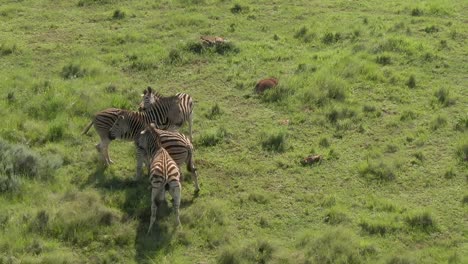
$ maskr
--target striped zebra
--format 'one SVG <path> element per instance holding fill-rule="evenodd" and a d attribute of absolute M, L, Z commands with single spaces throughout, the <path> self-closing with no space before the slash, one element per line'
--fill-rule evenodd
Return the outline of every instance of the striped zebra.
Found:
<path fill-rule="evenodd" d="M 137 179 L 141 174 L 143 161 L 144 157 L 147 165 L 151 164 L 151 160 L 152 158 L 158 150 L 158 142 L 167 151 L 179 167 L 186 162 L 187 169 L 191 174 L 194 183 L 195 193 L 198 193 L 200 189 L 198 182 L 198 174 L 194 164 L 193 153 L 193 146 L 189 139 L 184 135 L 178 132 L 168 131 L 157 129 L 153 123 L 152 123 L 142 131 L 136 143 L 137 151 Z M 124 123 L 124 119 L 120 119 L 116 122 L 116 126 L 120 126 L 121 129 L 125 127 L 125 124 L 118 124 L 120 123 Z M 112 127 L 116 130 L 120 128 Z M 126 131 L 125 130 L 121 130 L 121 133 Z M 114 130 L 110 133 L 116 133 Z M 149 167 L 147 171 L 150 171 Z"/>
<path fill-rule="evenodd" d="M 96 113 L 93 119 L 85 128 L 81 134 L 86 134 L 93 125 L 101 140 L 96 146 L 97 149 L 101 154 L 105 161 L 106 166 L 113 163 L 109 156 L 108 147 L 111 141 L 116 139 L 110 136 L 109 132 L 120 114 L 125 113 L 133 113 L 133 115 L 138 116 L 148 124 L 152 122 L 156 123 L 157 126 L 162 129 L 167 129 L 174 126 L 180 122 L 181 117 L 180 110 L 178 106 L 179 99 L 177 96 L 163 97 L 153 105 L 151 109 L 145 110 L 142 112 L 137 112 L 114 108 L 109 108 Z M 129 140 L 134 140 L 135 138 L 129 135 L 121 135 L 120 139 Z"/>
<path fill-rule="evenodd" d="M 168 129 L 172 130 L 180 128 L 185 122 L 188 122 L 189 130 L 189 137 L 192 142 L 193 111 L 194 104 L 191 96 L 185 93 L 177 93 L 175 96 L 179 98 L 178 107 L 180 115 L 177 119 L 179 121 L 178 123 L 172 122 L 175 126 L 168 128 L 164 128 L 158 127 L 161 129 Z M 148 111 L 153 108 L 157 106 L 159 101 L 164 99 L 165 97 L 158 93 L 153 91 L 151 87 L 148 87 L 144 92 L 142 101 L 139 106 L 139 110 Z"/>
<path fill-rule="evenodd" d="M 176 225 L 180 225 L 179 210 L 181 198 L 181 194 L 180 173 L 177 165 L 166 150 L 161 146 L 160 142 L 155 142 L 158 150 L 152 160 L 150 173 L 151 193 L 151 214 L 150 223 L 147 234 L 150 234 L 154 223 L 156 219 L 158 205 L 165 201 L 165 190 L 167 185 L 170 194 L 173 200 L 173 206 L 176 216 Z"/>

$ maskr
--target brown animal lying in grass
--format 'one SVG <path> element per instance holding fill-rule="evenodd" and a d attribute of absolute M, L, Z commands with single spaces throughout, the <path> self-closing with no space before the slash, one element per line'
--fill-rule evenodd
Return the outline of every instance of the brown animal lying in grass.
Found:
<path fill-rule="evenodd" d="M 270 89 L 278 85 L 278 81 L 277 79 L 272 77 L 273 78 L 269 78 L 258 81 L 255 87 L 255 92 L 258 93 L 262 93 L 266 90 Z"/>
<path fill-rule="evenodd" d="M 200 39 L 202 42 L 204 44 L 208 46 L 212 46 L 224 43 L 225 41 L 222 37 L 212 36 L 201 36 Z"/>

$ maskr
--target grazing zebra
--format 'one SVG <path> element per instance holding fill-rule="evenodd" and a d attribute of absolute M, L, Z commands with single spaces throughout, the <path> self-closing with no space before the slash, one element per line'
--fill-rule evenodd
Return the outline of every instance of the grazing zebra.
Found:
<path fill-rule="evenodd" d="M 178 132 L 166 131 L 157 129 L 153 123 L 152 123 L 142 131 L 136 143 L 137 151 L 137 178 L 139 178 L 141 174 L 143 161 L 143 157 L 146 157 L 146 164 L 149 166 L 153 157 L 158 150 L 158 144 L 160 144 L 170 155 L 179 167 L 185 162 L 187 166 L 187 169 L 191 174 L 194 183 L 195 193 L 198 193 L 200 189 L 198 182 L 198 174 L 194 165 L 193 152 L 193 146 L 188 138 L 184 135 Z M 124 119 L 120 119 L 116 122 L 116 126 L 120 125 L 119 123 L 124 123 Z M 118 129 L 117 127 L 113 127 L 113 129 Z M 121 128 L 126 125 L 122 124 Z M 121 132 L 125 132 L 125 130 L 121 130 Z M 113 130 L 111 133 L 115 133 Z"/>
<path fill-rule="evenodd" d="M 156 141 L 156 145 L 158 150 L 153 158 L 151 165 L 150 177 L 151 189 L 151 214 L 150 223 L 147 234 L 150 234 L 154 223 L 156 219 L 157 208 L 165 199 L 165 190 L 167 185 L 170 194 L 173 200 L 173 206 L 176 216 L 176 225 L 180 225 L 179 210 L 181 198 L 181 194 L 180 173 L 177 165 L 166 150 L 162 147 L 160 143 Z"/>
<path fill-rule="evenodd" d="M 178 120 L 178 122 L 171 122 L 174 127 L 163 128 L 159 126 L 160 129 L 176 129 L 180 127 L 187 121 L 189 128 L 189 137 L 192 142 L 193 111 L 193 106 L 194 108 L 193 100 L 191 96 L 185 93 L 177 93 L 175 96 L 179 99 L 178 104 L 179 117 L 174 117 L 175 120 Z M 164 97 L 158 93 L 153 91 L 151 87 L 148 87 L 144 92 L 142 101 L 139 106 L 139 110 L 146 111 L 151 111 L 149 110 L 157 106 L 159 101 L 164 99 Z M 175 114 L 178 111 L 174 110 Z"/>
<path fill-rule="evenodd" d="M 151 109 L 148 109 L 142 112 L 135 112 L 121 109 L 113 108 L 106 109 L 96 113 L 92 121 L 87 126 L 81 134 L 85 134 L 89 131 L 90 127 L 94 124 L 95 129 L 99 135 L 101 140 L 96 146 L 97 150 L 101 153 L 107 166 L 114 162 L 110 158 L 108 152 L 108 147 L 111 141 L 116 139 L 110 136 L 109 131 L 121 113 L 133 113 L 133 115 L 138 116 L 148 124 L 152 122 L 156 123 L 159 128 L 166 129 L 176 126 L 174 124 L 180 123 L 180 110 L 177 106 L 180 99 L 176 96 L 171 96 L 162 98 L 153 104 Z M 121 135 L 120 139 L 129 140 L 133 140 L 134 136 L 125 135 Z"/>

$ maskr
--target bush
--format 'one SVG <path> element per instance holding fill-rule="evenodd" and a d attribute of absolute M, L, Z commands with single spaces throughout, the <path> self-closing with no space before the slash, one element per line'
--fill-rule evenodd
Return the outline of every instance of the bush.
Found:
<path fill-rule="evenodd" d="M 414 75 L 411 75 L 408 80 L 407 83 L 406 83 L 409 88 L 415 88 L 416 86 L 416 80 Z"/>
<path fill-rule="evenodd" d="M 319 145 L 322 147 L 327 148 L 331 145 L 330 144 L 327 138 L 321 138 L 319 142 Z"/>
<path fill-rule="evenodd" d="M 411 16 L 419 16 L 423 15 L 423 11 L 422 10 L 418 8 L 415 8 L 411 10 Z"/>
<path fill-rule="evenodd" d="M 455 125 L 455 130 L 462 132 L 468 130 L 468 116 L 464 116 L 466 117 L 459 117 L 456 122 Z"/>
<path fill-rule="evenodd" d="M 322 40 L 322 43 L 329 45 L 329 44 L 333 44 L 341 40 L 342 37 L 340 33 L 336 33 L 326 32 L 322 37 L 321 42 Z"/>
<path fill-rule="evenodd" d="M 201 54 L 205 49 L 205 48 L 202 43 L 198 42 L 190 42 L 186 44 L 185 49 L 190 52 L 197 54 Z"/>
<path fill-rule="evenodd" d="M 61 76 L 65 79 L 72 79 L 79 78 L 83 77 L 88 74 L 88 70 L 84 68 L 83 68 L 78 64 L 70 63 L 62 68 Z"/>
<path fill-rule="evenodd" d="M 454 99 L 450 98 L 450 92 L 448 89 L 444 88 L 441 88 L 435 92 L 434 95 L 437 99 L 440 104 L 446 107 L 454 104 L 455 103 Z"/>
<path fill-rule="evenodd" d="M 391 57 L 388 55 L 380 55 L 382 56 L 377 56 L 376 61 L 378 64 L 385 65 L 390 65 L 391 63 Z"/>
<path fill-rule="evenodd" d="M 114 11 L 112 17 L 114 19 L 119 20 L 125 18 L 126 15 L 124 11 L 122 11 L 119 9 L 118 9 Z"/>
<path fill-rule="evenodd" d="M 363 221 L 358 225 L 361 227 L 363 231 L 371 235 L 384 235 L 387 233 L 393 232 L 393 231 L 397 230 L 397 227 L 393 226 L 390 224 L 382 220 L 378 220 L 380 221 Z"/>
<path fill-rule="evenodd" d="M 227 133 L 226 129 L 222 128 L 218 128 L 216 129 L 212 129 L 205 132 L 201 134 L 197 142 L 199 145 L 207 147 L 214 146 L 224 141 L 224 140 L 228 133 Z"/>
<path fill-rule="evenodd" d="M 180 52 L 176 49 L 172 49 L 169 53 L 167 58 L 167 62 L 170 64 L 176 64 L 181 62 L 182 60 L 182 56 Z"/>
<path fill-rule="evenodd" d="M 4 175 L 3 182 L 6 190 L 10 188 L 13 190 L 20 185 L 20 181 L 18 177 L 24 176 L 32 178 L 47 179 L 52 177 L 56 169 L 62 166 L 63 161 L 60 157 L 53 155 L 42 155 L 24 146 L 11 144 L 0 139 L 0 175 Z"/>
<path fill-rule="evenodd" d="M 414 112 L 410 110 L 404 110 L 400 117 L 401 122 L 402 121 L 413 120 L 417 118 L 417 114 Z"/>
<path fill-rule="evenodd" d="M 409 226 L 410 227 L 414 229 L 418 229 L 427 232 L 433 231 L 437 228 L 435 222 L 432 217 L 428 212 L 419 212 L 411 215 L 408 215 L 405 219 L 406 222 Z"/>
<path fill-rule="evenodd" d="M 346 264 L 362 263 L 363 259 L 362 252 L 356 237 L 353 233 L 345 229 L 339 228 L 324 232 L 320 237 L 316 238 L 310 234 L 305 234 L 299 241 L 298 247 L 304 249 L 306 261 L 303 263 Z"/>
<path fill-rule="evenodd" d="M 284 152 L 286 149 L 286 132 L 282 131 L 273 131 L 271 132 L 263 133 L 262 138 L 263 138 L 262 143 L 262 148 L 267 151 L 280 152 Z"/>
<path fill-rule="evenodd" d="M 213 120 L 215 119 L 222 114 L 222 111 L 218 104 L 217 103 L 213 106 L 212 106 L 208 113 L 204 115 L 208 118 L 208 119 Z"/>
<path fill-rule="evenodd" d="M 240 49 L 233 44 L 235 43 L 229 42 L 223 42 L 214 46 L 215 52 L 221 55 L 224 55 L 229 53 L 233 53 L 235 54 L 240 52 Z"/>
<path fill-rule="evenodd" d="M 273 253 L 275 252 L 275 248 L 271 244 L 270 242 L 264 240 L 260 240 L 243 247 L 236 247 L 230 246 L 225 248 L 222 252 L 218 258 L 217 263 L 224 264 L 234 264 L 253 263 L 257 263 L 262 264 L 269 263 L 273 258 Z"/>
<path fill-rule="evenodd" d="M 346 213 L 341 209 L 334 207 L 327 211 L 324 218 L 324 222 L 332 225 L 336 225 L 350 221 Z"/>
<path fill-rule="evenodd" d="M 294 94 L 294 90 L 281 84 L 269 89 L 262 93 L 261 98 L 262 101 L 272 103 L 277 103 L 282 101 Z"/>
<path fill-rule="evenodd" d="M 436 130 L 440 128 L 445 126 L 447 124 L 447 120 L 446 118 L 442 116 L 439 116 L 433 120 L 432 121 L 430 125 L 430 126 L 432 130 Z"/>
<path fill-rule="evenodd" d="M 234 14 L 238 14 L 241 13 L 246 12 L 250 9 L 249 8 L 248 6 L 243 6 L 237 3 L 229 10 Z"/>
<path fill-rule="evenodd" d="M 389 165 L 385 164 L 382 162 L 366 162 L 360 166 L 359 171 L 360 175 L 370 180 L 385 181 L 385 182 L 392 181 L 396 178 L 396 176 L 393 170 Z"/>

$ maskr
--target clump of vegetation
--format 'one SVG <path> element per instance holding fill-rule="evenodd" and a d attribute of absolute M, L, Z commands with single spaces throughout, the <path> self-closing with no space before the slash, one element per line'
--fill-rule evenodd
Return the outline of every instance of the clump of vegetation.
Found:
<path fill-rule="evenodd" d="M 0 175 L 4 175 L 8 180 L 5 189 L 15 190 L 19 184 L 19 181 L 17 177 L 24 177 L 40 179 L 50 179 L 53 175 L 55 170 L 62 166 L 63 160 L 59 157 L 48 155 L 42 155 L 22 145 L 11 144 L 0 139 Z"/>
<path fill-rule="evenodd" d="M 380 55 L 376 57 L 376 62 L 382 65 L 390 65 L 391 63 L 391 57 L 388 55 Z"/>
<path fill-rule="evenodd" d="M 428 33 L 434 33 L 439 31 L 439 29 L 434 25 L 430 26 L 429 28 L 429 26 L 424 29 L 425 32 Z"/>
<path fill-rule="evenodd" d="M 198 54 L 204 53 L 205 47 L 202 43 L 198 42 L 188 42 L 185 47 L 186 50 L 193 53 Z"/>
<path fill-rule="evenodd" d="M 98 5 L 102 5 L 110 3 L 113 0 L 79 0 L 77 4 L 77 6 L 81 7 L 85 6 Z"/>
<path fill-rule="evenodd" d="M 393 256 L 388 259 L 386 263 L 387 264 L 416 264 L 417 262 L 413 260 L 413 259 L 406 256 L 402 256 L 398 255 L 400 256 Z"/>
<path fill-rule="evenodd" d="M 88 70 L 82 67 L 78 64 L 70 63 L 62 68 L 61 76 L 65 79 L 74 79 L 83 77 L 87 75 L 88 74 Z"/>
<path fill-rule="evenodd" d="M 451 168 L 445 172 L 444 177 L 446 179 L 451 179 L 455 177 L 456 175 L 456 173 L 455 173 L 453 168 Z"/>
<path fill-rule="evenodd" d="M 467 205 L 468 203 L 468 194 L 465 194 L 463 198 L 462 199 L 462 203 L 463 205 Z"/>
<path fill-rule="evenodd" d="M 263 149 L 269 151 L 280 152 L 284 152 L 286 149 L 286 136 L 287 136 L 286 132 L 278 130 L 279 131 L 270 131 L 265 133 L 264 132 L 262 137 L 263 139 L 261 144 Z"/>
<path fill-rule="evenodd" d="M 51 122 L 48 129 L 46 137 L 46 140 L 54 142 L 62 140 L 65 134 L 66 128 L 66 124 L 62 121 L 53 121 L 55 122 Z"/>
<path fill-rule="evenodd" d="M 286 99 L 294 94 L 294 90 L 289 87 L 288 87 L 284 85 L 280 84 L 276 86 L 263 92 L 261 96 L 261 100 L 265 102 L 273 103 L 277 103 L 282 101 Z"/>
<path fill-rule="evenodd" d="M 458 131 L 463 132 L 467 130 L 468 130 L 468 116 L 464 116 L 466 117 L 459 117 L 456 122 L 454 128 L 454 129 Z"/>
<path fill-rule="evenodd" d="M 179 50 L 175 49 L 171 49 L 169 53 L 167 58 L 167 62 L 170 64 L 176 64 L 181 62 L 182 60 L 182 55 Z"/>
<path fill-rule="evenodd" d="M 388 233 L 395 232 L 398 228 L 390 223 L 385 222 L 387 221 L 381 220 L 376 220 L 372 221 L 364 220 L 359 225 L 362 229 L 365 232 L 372 235 L 380 235 L 382 236 Z"/>
<path fill-rule="evenodd" d="M 455 102 L 455 100 L 454 99 L 450 97 L 450 91 L 447 89 L 443 87 L 439 89 L 433 94 L 441 105 L 446 107 L 454 104 Z"/>
<path fill-rule="evenodd" d="M 413 8 L 411 11 L 411 16 L 422 16 L 423 14 L 423 10 L 418 8 Z"/>
<path fill-rule="evenodd" d="M 398 151 L 398 146 L 397 146 L 393 144 L 388 144 L 386 147 L 385 152 L 388 153 L 394 153 Z"/>
<path fill-rule="evenodd" d="M 403 111 L 400 117 L 401 122 L 402 121 L 413 120 L 417 118 L 417 114 L 414 112 L 410 110 L 407 110 Z"/>
<path fill-rule="evenodd" d="M 337 228 L 326 232 L 318 237 L 308 233 L 302 236 L 299 241 L 298 248 L 304 250 L 306 259 L 303 263 L 334 263 L 338 264 L 353 263 L 361 263 L 363 260 L 363 252 L 355 235 L 346 229 L 341 228 Z"/>
<path fill-rule="evenodd" d="M 338 120 L 350 118 L 354 117 L 358 114 L 353 110 L 345 107 L 340 110 L 334 108 L 327 113 L 326 116 L 330 123 L 336 124 L 338 121 Z"/>
<path fill-rule="evenodd" d="M 215 45 L 214 48 L 215 52 L 221 55 L 224 55 L 229 53 L 233 53 L 235 54 L 240 52 L 240 50 L 234 43 L 230 42 L 222 42 L 222 43 Z"/>
<path fill-rule="evenodd" d="M 376 180 L 380 182 L 386 182 L 395 180 L 396 176 L 395 171 L 394 173 L 394 168 L 380 161 L 381 162 L 372 161 L 374 162 L 366 162 L 360 165 L 359 170 L 359 174 L 364 177 L 371 180 Z"/>
<path fill-rule="evenodd" d="M 333 44 L 341 40 L 342 39 L 342 35 L 339 33 L 326 32 L 322 37 L 321 42 L 322 40 L 322 43 L 329 45 L 329 44 Z"/>
<path fill-rule="evenodd" d="M 123 11 L 119 9 L 116 9 L 113 13 L 112 18 L 118 20 L 124 19 L 126 15 L 127 14 Z"/>
<path fill-rule="evenodd" d="M 17 47 L 16 44 L 9 44 L 3 43 L 1 44 L 0 45 L 0 55 L 3 56 L 9 55 L 17 51 Z"/>
<path fill-rule="evenodd" d="M 223 113 L 221 109 L 217 103 L 216 104 L 212 106 L 208 113 L 204 115 L 208 118 L 208 119 L 213 120 L 220 116 Z"/>
<path fill-rule="evenodd" d="M 2 173 L 0 173 L 0 193 L 7 193 L 16 194 L 20 192 L 22 184 L 21 180 L 19 176 L 15 174 L 6 175 Z"/>
<path fill-rule="evenodd" d="M 309 43 L 310 42 L 315 38 L 316 34 L 312 32 L 310 33 L 309 34 L 309 30 L 306 26 L 303 26 L 294 34 L 294 38 L 298 39 L 302 39 L 305 43 Z"/>
<path fill-rule="evenodd" d="M 250 201 L 252 201 L 259 204 L 264 204 L 268 203 L 269 199 L 269 198 L 265 193 L 259 192 L 254 192 L 249 194 L 248 199 Z"/>
<path fill-rule="evenodd" d="M 221 128 L 214 129 L 208 130 L 200 135 L 200 136 L 197 141 L 198 144 L 202 146 L 209 147 L 214 146 L 224 141 L 228 134 L 227 130 L 226 129 L 221 127 Z"/>
<path fill-rule="evenodd" d="M 324 218 L 324 222 L 332 225 L 336 225 L 350 221 L 349 220 L 349 218 L 344 210 L 340 208 L 334 207 L 330 208 L 332 209 L 327 210 L 327 211 Z"/>
<path fill-rule="evenodd" d="M 319 144 L 321 147 L 328 148 L 330 145 L 330 143 L 327 138 L 321 138 L 319 142 Z"/>
<path fill-rule="evenodd" d="M 270 263 L 274 256 L 275 248 L 270 242 L 264 240 L 260 240 L 253 243 L 243 247 L 238 248 L 231 246 L 226 247 L 222 252 L 218 258 L 217 263 L 224 264 L 229 264 L 252 263 Z"/>
<path fill-rule="evenodd" d="M 432 130 L 436 130 L 442 127 L 446 126 L 447 122 L 447 119 L 445 117 L 441 116 L 437 116 L 433 121 L 432 119 L 430 126 Z"/>
<path fill-rule="evenodd" d="M 414 75 L 411 75 L 408 80 L 406 84 L 409 88 L 415 88 L 416 86 L 416 79 Z"/>
<path fill-rule="evenodd" d="M 465 163 L 465 165 L 468 161 L 468 142 L 467 144 L 466 142 L 459 145 L 456 150 L 456 155 L 460 162 Z"/>
<path fill-rule="evenodd" d="M 418 212 L 407 216 L 405 219 L 405 221 L 408 225 L 410 228 L 417 229 L 427 232 L 430 232 L 436 230 L 436 224 L 434 220 L 431 215 L 427 212 Z"/>
<path fill-rule="evenodd" d="M 249 7 L 247 6 L 243 6 L 238 3 L 236 3 L 230 10 L 233 14 L 237 14 L 245 12 L 248 12 L 249 11 Z"/>

